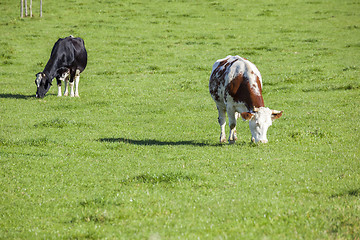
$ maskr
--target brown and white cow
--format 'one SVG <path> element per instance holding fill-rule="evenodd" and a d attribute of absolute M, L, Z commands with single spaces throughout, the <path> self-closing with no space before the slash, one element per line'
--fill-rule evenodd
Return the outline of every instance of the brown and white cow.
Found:
<path fill-rule="evenodd" d="M 283 111 L 272 110 L 264 106 L 262 94 L 262 80 L 260 72 L 255 65 L 246 59 L 238 56 L 227 56 L 226 58 L 217 60 L 213 66 L 212 72 L 210 77 L 209 86 L 210 93 L 217 106 L 219 116 L 218 121 L 221 128 L 220 142 L 226 142 L 225 126 L 226 124 L 226 112 L 228 115 L 230 131 L 229 139 L 229 143 L 234 143 L 237 138 L 236 133 L 236 124 L 237 118 L 241 116 L 245 120 L 249 120 L 249 125 L 251 132 L 253 142 L 258 142 L 267 143 L 267 131 L 273 120 L 281 117 Z"/>

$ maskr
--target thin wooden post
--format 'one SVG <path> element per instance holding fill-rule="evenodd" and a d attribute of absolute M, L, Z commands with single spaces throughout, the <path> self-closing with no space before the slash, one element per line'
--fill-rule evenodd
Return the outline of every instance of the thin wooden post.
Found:
<path fill-rule="evenodd" d="M 29 10 L 30 12 L 30 17 L 32 17 L 32 0 L 30 0 Z"/>
<path fill-rule="evenodd" d="M 19 1 L 21 2 L 20 13 L 21 18 L 23 18 L 23 0 Z"/>
<path fill-rule="evenodd" d="M 25 17 L 29 16 L 28 15 L 27 2 L 27 0 L 24 0 L 25 5 L 24 3 L 25 11 Z"/>
<path fill-rule="evenodd" d="M 42 0 L 40 0 L 40 17 L 42 17 Z"/>

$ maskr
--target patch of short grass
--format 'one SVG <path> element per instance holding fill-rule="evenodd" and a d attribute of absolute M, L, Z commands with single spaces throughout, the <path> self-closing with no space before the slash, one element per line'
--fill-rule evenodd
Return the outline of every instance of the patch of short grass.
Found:
<path fill-rule="evenodd" d="M 359 45 L 358 12 L 360 6 L 358 2 L 316 1 L 229 2 L 185 1 L 103 1 L 43 2 L 43 18 L 37 18 L 34 4 L 34 18 L 18 19 L 18 4 L 5 0 L 0 18 L 2 35 L 0 53 L 0 180 L 0 238 L 25 238 L 204 239 L 263 239 L 354 239 L 360 234 L 358 201 L 359 193 L 359 94 L 358 73 Z M 243 56 L 256 64 L 263 76 L 265 104 L 271 108 L 284 111 L 284 115 L 271 126 L 268 133 L 269 144 L 251 144 L 248 123 L 241 121 L 237 124 L 238 140 L 235 145 L 218 144 L 219 131 L 216 108 L 208 92 L 208 80 L 213 62 L 230 54 Z M 57 97 L 55 84 L 44 99 L 35 99 L 35 74 L 44 68 L 55 40 L 70 35 L 83 37 L 90 59 L 80 81 L 80 98 Z"/>

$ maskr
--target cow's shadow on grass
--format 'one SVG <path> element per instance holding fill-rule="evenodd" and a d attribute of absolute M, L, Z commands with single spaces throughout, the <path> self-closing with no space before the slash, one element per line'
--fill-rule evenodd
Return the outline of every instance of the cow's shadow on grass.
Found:
<path fill-rule="evenodd" d="M 101 142 L 107 142 L 114 143 L 116 142 L 123 143 L 146 146 L 146 145 L 153 146 L 179 146 L 186 145 L 202 147 L 207 146 L 221 146 L 221 144 L 206 143 L 202 142 L 188 141 L 161 141 L 152 139 L 136 140 L 125 138 L 102 138 L 98 140 Z"/>
<path fill-rule="evenodd" d="M 1 98 L 12 99 L 40 99 L 42 98 L 36 98 L 36 95 L 34 94 L 29 95 L 17 94 L 6 93 L 2 93 L 1 95 L 0 93 L 0 100 Z M 47 95 L 46 93 L 45 99 L 48 96 L 57 96 L 57 94 L 52 93 L 48 93 Z"/>
<path fill-rule="evenodd" d="M 1 93 L 0 96 L 0 98 L 4 98 L 17 99 L 26 99 L 35 98 L 35 94 L 28 95 L 18 94 L 5 93 Z"/>

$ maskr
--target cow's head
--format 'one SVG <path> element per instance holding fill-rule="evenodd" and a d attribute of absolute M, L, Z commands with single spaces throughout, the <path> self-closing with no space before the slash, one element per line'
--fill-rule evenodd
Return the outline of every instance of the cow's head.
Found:
<path fill-rule="evenodd" d="M 36 96 L 38 98 L 43 98 L 48 91 L 51 86 L 51 82 L 43 72 L 40 72 L 36 74 L 36 78 L 35 83 L 37 85 L 37 89 Z"/>
<path fill-rule="evenodd" d="M 267 137 L 267 132 L 268 128 L 272 125 L 272 121 L 281 117 L 283 112 L 283 111 L 272 110 L 268 108 L 263 107 L 257 108 L 254 107 L 254 112 L 245 112 L 241 113 L 242 118 L 245 120 L 249 120 L 249 124 L 252 136 L 252 141 L 256 143 L 259 142 L 263 143 L 267 143 L 268 142 Z"/>

